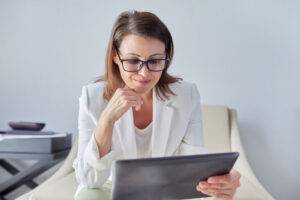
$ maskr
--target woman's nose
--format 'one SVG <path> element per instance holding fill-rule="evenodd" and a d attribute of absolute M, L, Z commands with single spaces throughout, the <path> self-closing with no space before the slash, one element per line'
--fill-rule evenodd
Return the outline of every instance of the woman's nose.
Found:
<path fill-rule="evenodd" d="M 150 72 L 146 63 L 144 63 L 142 67 L 138 72 L 138 74 L 143 75 L 141 76 L 147 77 L 148 76 Z"/>

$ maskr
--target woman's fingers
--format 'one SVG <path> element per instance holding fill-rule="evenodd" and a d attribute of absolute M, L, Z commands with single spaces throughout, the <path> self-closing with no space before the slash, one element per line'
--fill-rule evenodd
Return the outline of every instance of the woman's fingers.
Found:
<path fill-rule="evenodd" d="M 141 96 L 127 86 L 125 86 L 125 87 L 117 89 L 112 97 L 109 102 L 107 106 L 103 112 L 103 116 L 109 120 L 107 121 L 112 121 L 114 122 L 120 118 L 130 107 L 134 107 L 137 111 L 141 109 L 141 106 L 143 103 Z"/>
<path fill-rule="evenodd" d="M 222 193 L 228 195 L 232 195 L 235 191 L 236 190 L 231 188 L 229 189 L 225 189 L 211 188 L 207 188 L 199 187 L 198 185 L 197 190 L 202 192 L 202 191 L 211 193 L 215 193 L 217 194 Z"/>
<path fill-rule="evenodd" d="M 209 183 L 205 181 L 201 181 L 203 182 L 199 182 L 198 186 L 199 186 L 203 188 L 207 188 L 222 189 L 230 189 L 234 187 L 234 185 L 221 183 Z"/>
<path fill-rule="evenodd" d="M 135 107 L 140 106 L 137 101 L 133 100 L 126 100 L 128 101 L 124 101 L 123 103 L 126 108 Z"/>
<path fill-rule="evenodd" d="M 233 196 L 233 195 L 235 192 L 235 190 L 229 189 L 214 189 L 210 188 L 206 189 L 199 188 L 199 186 L 197 186 L 197 189 L 198 191 L 210 196 L 217 198 L 219 200 L 219 199 L 226 200 L 231 200 Z"/>
<path fill-rule="evenodd" d="M 122 92 L 121 96 L 126 97 L 134 97 L 141 105 L 143 102 L 143 101 L 140 95 L 139 96 L 136 92 L 132 91 L 123 91 L 123 94 Z"/>
<path fill-rule="evenodd" d="M 233 182 L 235 182 L 240 179 L 240 173 L 237 171 L 233 169 L 234 170 L 231 170 L 229 174 L 228 174 L 217 176 L 210 177 L 208 180 L 209 183 L 220 183 L 229 184 Z"/>
<path fill-rule="evenodd" d="M 124 111 L 123 110 L 124 113 L 127 109 L 131 107 L 135 107 L 136 110 L 139 110 L 140 109 L 143 102 L 141 101 L 139 96 L 135 95 L 126 95 L 124 94 L 120 96 L 117 100 L 118 103 L 117 103 L 120 107 L 121 108 L 123 107 L 122 111 L 123 109 Z"/>
<path fill-rule="evenodd" d="M 142 102 L 138 96 L 133 96 L 130 95 L 126 96 L 121 96 L 120 98 L 124 101 L 128 100 L 133 101 L 137 101 L 137 103 L 141 104 Z"/>
<path fill-rule="evenodd" d="M 210 177 L 207 181 L 200 181 L 198 185 L 197 186 L 197 190 L 205 194 L 207 194 L 214 197 L 218 199 L 232 199 L 236 191 L 236 190 L 240 185 L 240 181 L 239 181 L 241 176 L 239 172 L 235 170 L 231 170 L 231 172 L 227 174 L 223 175 Z"/>
<path fill-rule="evenodd" d="M 118 91 L 121 97 L 122 97 L 126 100 L 136 100 L 138 103 L 138 105 L 134 106 L 137 111 L 141 109 L 141 105 L 143 104 L 143 101 L 140 95 L 136 93 L 133 89 L 130 89 L 126 84 L 123 88 L 119 88 Z"/>
<path fill-rule="evenodd" d="M 122 102 L 125 107 L 126 107 L 126 110 L 131 107 L 134 107 L 136 111 L 137 110 L 140 110 L 141 106 L 142 105 L 138 102 L 140 101 L 134 100 L 136 99 L 130 100 L 128 97 L 125 101 L 124 99 L 123 102 Z"/>

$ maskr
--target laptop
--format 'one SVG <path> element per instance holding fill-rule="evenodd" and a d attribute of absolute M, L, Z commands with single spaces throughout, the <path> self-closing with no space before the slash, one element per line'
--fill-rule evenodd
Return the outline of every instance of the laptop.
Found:
<path fill-rule="evenodd" d="M 225 153 L 219 153 L 183 156 L 161 157 L 153 158 L 131 159 L 117 160 L 114 164 L 112 195 L 112 200 L 142 200 L 181 199 L 194 198 L 209 197 L 206 195 L 196 190 L 196 185 L 201 181 L 206 181 L 210 176 L 221 175 L 229 173 L 238 157 L 240 153 L 236 152 L 227 152 Z"/>

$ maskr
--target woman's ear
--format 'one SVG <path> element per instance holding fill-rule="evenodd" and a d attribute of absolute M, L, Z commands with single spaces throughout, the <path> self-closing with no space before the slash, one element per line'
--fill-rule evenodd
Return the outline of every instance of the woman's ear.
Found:
<path fill-rule="evenodd" d="M 118 64 L 119 60 L 115 50 L 113 52 L 112 58 L 113 56 L 113 62 L 116 64 Z"/>

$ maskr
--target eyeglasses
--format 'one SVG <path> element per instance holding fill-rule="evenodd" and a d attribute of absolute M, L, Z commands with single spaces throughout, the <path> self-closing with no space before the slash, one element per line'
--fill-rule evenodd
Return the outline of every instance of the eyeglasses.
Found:
<path fill-rule="evenodd" d="M 124 71 L 129 72 L 137 72 L 141 70 L 145 64 L 148 70 L 154 72 L 158 72 L 163 71 L 165 67 L 168 60 L 167 58 L 163 59 L 151 59 L 144 61 L 135 58 L 133 59 L 121 59 L 121 58 L 117 50 L 116 49 L 117 55 L 122 64 Z"/>

